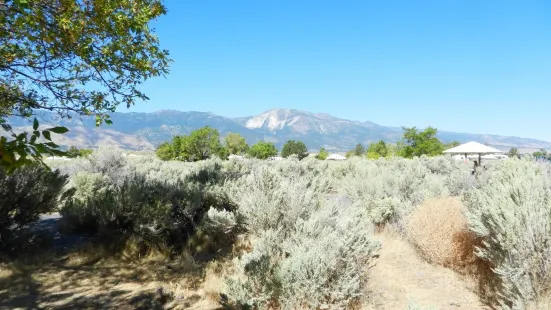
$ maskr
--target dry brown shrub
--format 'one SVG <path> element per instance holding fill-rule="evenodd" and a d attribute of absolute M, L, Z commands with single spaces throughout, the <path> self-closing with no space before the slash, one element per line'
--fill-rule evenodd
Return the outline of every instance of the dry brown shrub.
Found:
<path fill-rule="evenodd" d="M 438 264 L 458 270 L 461 270 L 470 265 L 475 264 L 478 259 L 474 253 L 475 247 L 480 245 L 480 241 L 473 232 L 468 229 L 467 221 L 464 215 L 464 207 L 458 198 L 450 197 L 427 200 L 412 213 L 407 225 L 407 233 L 410 240 L 425 259 L 432 263 Z"/>
<path fill-rule="evenodd" d="M 469 230 L 466 218 L 464 214 L 465 208 L 459 198 L 453 197 L 446 197 L 427 200 L 412 213 L 407 224 L 407 236 L 424 259 L 432 263 L 442 265 L 457 271 L 471 279 L 477 288 L 477 292 L 482 301 L 487 304 L 496 304 L 496 290 L 500 285 L 499 280 L 494 274 L 490 263 L 481 259 L 475 255 L 475 247 L 482 247 L 482 240 Z"/>

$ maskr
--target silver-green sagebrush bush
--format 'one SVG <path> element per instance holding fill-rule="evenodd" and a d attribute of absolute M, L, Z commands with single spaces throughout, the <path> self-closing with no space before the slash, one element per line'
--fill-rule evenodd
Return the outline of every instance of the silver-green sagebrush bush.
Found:
<path fill-rule="evenodd" d="M 75 192 L 73 198 L 67 201 L 61 210 L 67 229 L 87 232 L 112 240 L 125 240 L 129 238 L 143 242 L 146 247 L 167 246 L 179 250 L 188 238 L 200 230 L 203 223 L 209 224 L 208 230 L 215 224 L 228 225 L 228 222 L 211 222 L 202 220 L 211 208 L 231 211 L 231 207 L 222 186 L 225 178 L 220 160 L 212 159 L 199 164 L 182 166 L 180 163 L 173 166 L 152 158 L 125 158 L 120 151 L 103 149 L 94 152 L 87 158 L 67 163 L 57 168 L 72 174 L 69 185 Z M 216 219 L 221 217 L 211 212 Z"/>
<path fill-rule="evenodd" d="M 0 168 L 0 252 L 12 252 L 27 246 L 31 241 L 32 234 L 20 234 L 30 224 L 39 219 L 40 214 L 54 211 L 63 200 L 71 195 L 71 191 L 65 191 L 64 188 L 67 182 L 67 177 L 58 171 L 50 171 L 37 164 L 35 165 L 29 165 L 15 169 L 11 174 L 7 174 Z"/>
<path fill-rule="evenodd" d="M 469 209 L 468 216 L 470 228 L 484 239 L 484 244 L 476 254 L 490 262 L 494 267 L 494 271 L 501 281 L 500 296 L 501 309 L 524 309 L 544 298 L 549 297 L 551 285 L 551 165 L 527 160 L 506 160 L 499 165 L 499 169 L 492 171 L 483 185 L 466 193 L 464 200 Z"/>
<path fill-rule="evenodd" d="M 305 165 L 302 169 L 285 169 L 281 162 L 272 167 L 260 166 L 238 184 L 234 184 L 231 196 L 238 206 L 237 214 L 252 240 L 253 250 L 234 260 L 236 272 L 227 279 L 227 294 L 232 302 L 243 308 L 265 308 L 276 306 L 286 309 L 296 309 L 300 307 L 336 309 L 346 307 L 359 300 L 366 267 L 372 261 L 379 244 L 370 239 L 373 229 L 363 209 L 353 205 L 342 205 L 328 197 L 330 185 L 327 179 Z"/>
<path fill-rule="evenodd" d="M 370 160 L 351 158 L 345 163 L 331 167 L 331 175 L 335 177 L 335 186 L 342 192 L 346 193 L 349 197 L 362 206 L 370 213 L 373 222 L 377 224 L 394 223 L 400 231 L 404 225 L 403 221 L 412 210 L 426 199 L 443 196 L 458 195 L 470 187 L 473 179 L 466 167 L 450 158 L 430 158 L 423 157 L 414 159 L 392 158 L 388 159 Z"/>

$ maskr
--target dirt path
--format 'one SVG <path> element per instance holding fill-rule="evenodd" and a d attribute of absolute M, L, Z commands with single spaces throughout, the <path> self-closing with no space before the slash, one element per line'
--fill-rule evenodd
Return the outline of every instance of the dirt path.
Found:
<path fill-rule="evenodd" d="M 382 245 L 379 258 L 375 266 L 370 271 L 369 288 L 371 299 L 369 303 L 373 304 L 373 309 L 408 309 L 408 306 L 417 306 L 423 309 L 437 309 L 441 310 L 456 309 L 487 309 L 481 304 L 477 295 L 473 293 L 472 286 L 462 277 L 451 270 L 446 268 L 429 264 L 419 257 L 410 244 L 388 233 L 382 233 L 377 236 Z"/>
<path fill-rule="evenodd" d="M 59 253 L 66 253 L 84 246 L 91 241 L 91 237 L 83 234 L 62 234 L 59 230 L 58 224 L 63 217 L 57 212 L 46 214 L 42 214 L 37 222 L 31 224 L 29 228 L 33 231 L 50 237 L 53 243 L 52 248 L 53 251 Z"/>

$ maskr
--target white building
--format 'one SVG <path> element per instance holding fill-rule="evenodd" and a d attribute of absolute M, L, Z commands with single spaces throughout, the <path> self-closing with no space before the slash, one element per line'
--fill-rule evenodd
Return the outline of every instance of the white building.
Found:
<path fill-rule="evenodd" d="M 328 155 L 327 160 L 335 160 L 337 161 L 346 160 L 346 157 L 343 156 L 338 154 L 333 154 L 329 156 Z"/>

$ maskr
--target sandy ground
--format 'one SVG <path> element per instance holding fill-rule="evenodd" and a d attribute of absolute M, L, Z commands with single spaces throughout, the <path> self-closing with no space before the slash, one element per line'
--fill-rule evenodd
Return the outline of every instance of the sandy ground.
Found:
<path fill-rule="evenodd" d="M 209 274 L 210 269 L 187 261 L 176 264 L 159 261 L 142 261 L 138 263 L 115 261 L 95 261 L 79 256 L 67 256 L 51 260 L 45 259 L 43 264 L 28 264 L 21 262 L 14 264 L 0 264 L 0 309 L 201 309 L 209 310 L 222 309 L 216 302 L 217 294 L 220 288 L 220 278 Z M 407 309 L 412 306 L 417 306 L 423 309 L 485 309 L 473 291 L 473 285 L 463 277 L 446 268 L 429 264 L 420 258 L 410 244 L 387 233 L 383 233 L 376 236 L 382 244 L 378 261 L 369 271 L 368 286 L 365 295 L 367 297 L 365 309 Z"/>
<path fill-rule="evenodd" d="M 33 258 L 28 262 L 0 263 L 0 309 L 186 309 L 207 310 L 222 309 L 217 302 L 222 281 L 211 268 L 204 264 L 200 265 L 188 260 L 182 260 L 178 263 L 161 260 L 142 260 L 138 263 L 100 259 L 102 255 L 77 254 L 69 250 L 82 245 L 87 241 L 85 237 L 59 235 L 55 227 L 59 215 L 45 216 L 36 228 L 43 231 L 48 230 L 54 235 L 54 252 L 39 259 Z M 485 309 L 474 292 L 474 285 L 471 281 L 449 269 L 429 264 L 420 257 L 409 243 L 389 232 L 384 232 L 376 235 L 382 246 L 375 265 L 369 270 L 368 286 L 365 293 L 365 309 L 405 309 L 415 306 L 425 309 L 467 309 L 471 310 Z"/>
<path fill-rule="evenodd" d="M 419 257 L 410 244 L 388 233 L 382 233 L 377 236 L 382 245 L 376 265 L 369 271 L 368 289 L 369 301 L 373 309 L 406 309 L 410 306 L 417 306 L 426 309 L 437 309 L 441 310 L 456 309 L 467 309 L 471 310 L 486 309 L 480 302 L 478 297 L 474 292 L 474 283 L 451 270 L 443 267 L 431 265 Z"/>

